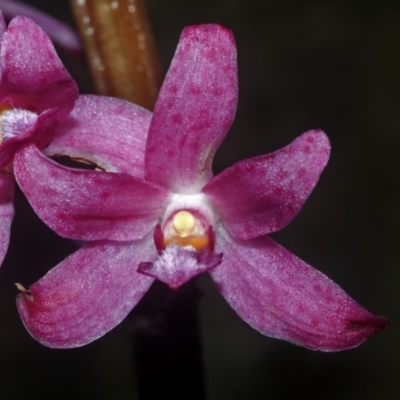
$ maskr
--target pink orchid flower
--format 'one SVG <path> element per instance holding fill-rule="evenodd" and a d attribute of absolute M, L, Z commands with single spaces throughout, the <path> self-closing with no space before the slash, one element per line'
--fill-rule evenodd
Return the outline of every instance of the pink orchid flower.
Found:
<path fill-rule="evenodd" d="M 78 95 L 78 90 L 75 83 L 60 61 L 47 35 L 36 25 L 30 20 L 23 17 L 14 18 L 7 28 L 0 10 L 0 166 L 0 265 L 3 260 L 8 248 L 11 224 L 14 214 L 13 200 L 14 182 L 12 171 L 12 163 L 15 154 L 24 143 L 31 142 L 41 149 L 45 148 L 52 139 L 57 124 L 65 119 L 70 112 Z"/>
<path fill-rule="evenodd" d="M 56 154 L 59 148 L 79 149 L 78 156 L 98 162 L 107 158 L 102 167 L 114 173 L 66 168 L 45 157 L 32 143 L 16 154 L 14 165 L 17 180 L 37 213 L 49 226 L 62 236 L 91 241 L 58 265 L 40 280 L 18 296 L 17 303 L 23 323 L 34 338 L 48 347 L 65 348 L 82 346 L 100 337 L 121 322 L 142 297 L 156 278 L 175 289 L 197 274 L 208 271 L 223 296 L 237 313 L 254 328 L 265 335 L 286 340 L 313 349 L 336 351 L 355 347 L 388 324 L 388 319 L 371 314 L 328 278 L 273 241 L 267 234 L 281 229 L 295 217 L 314 187 L 329 158 L 330 146 L 326 136 L 320 129 L 306 132 L 285 148 L 274 153 L 241 161 L 214 177 L 211 168 L 213 156 L 226 134 L 235 115 L 237 100 L 237 74 L 236 51 L 232 32 L 218 25 L 201 25 L 186 28 L 183 32 L 175 55 L 163 85 L 153 114 L 119 100 L 113 108 L 104 107 L 100 100 L 97 109 L 83 110 L 82 100 L 66 121 L 47 150 L 47 154 Z M 136 114 L 135 124 L 126 120 L 124 114 Z M 105 143 L 102 135 L 107 131 Z"/>

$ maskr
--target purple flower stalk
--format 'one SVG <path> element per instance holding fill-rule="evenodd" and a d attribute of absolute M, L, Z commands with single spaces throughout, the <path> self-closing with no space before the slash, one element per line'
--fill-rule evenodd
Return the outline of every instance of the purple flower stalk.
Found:
<path fill-rule="evenodd" d="M 43 155 L 34 144 L 28 144 L 15 156 L 14 167 L 16 178 L 38 215 L 59 234 L 66 237 L 91 241 L 50 271 L 47 275 L 18 296 L 17 305 L 24 324 L 34 338 L 48 347 L 65 348 L 82 346 L 100 337 L 121 322 L 157 278 L 174 289 L 200 273 L 208 271 L 224 298 L 244 320 L 261 333 L 313 349 L 335 351 L 355 347 L 388 324 L 388 319 L 371 314 L 328 278 L 273 241 L 267 234 L 283 228 L 296 216 L 314 187 L 329 158 L 330 146 L 326 135 L 320 130 L 308 131 L 280 151 L 239 162 L 213 178 L 211 167 L 213 156 L 227 133 L 235 114 L 237 101 L 237 74 L 236 51 L 232 32 L 218 25 L 201 25 L 186 28 L 183 32 L 175 55 L 163 85 L 153 114 L 137 106 L 118 100 L 106 104 L 102 98 L 81 97 L 68 119 L 60 125 L 46 155 L 57 154 L 60 150 L 95 162 L 109 172 L 70 169 L 57 164 Z"/>
<path fill-rule="evenodd" d="M 40 149 L 46 148 L 53 137 L 56 126 L 68 116 L 78 96 L 78 88 L 60 61 L 47 35 L 36 25 L 28 19 L 21 17 L 14 18 L 7 28 L 0 10 L 0 162 L 0 265 L 3 260 L 8 248 L 11 223 L 14 215 L 13 199 L 14 185 L 12 166 L 14 156 L 24 143 L 33 143 Z"/>

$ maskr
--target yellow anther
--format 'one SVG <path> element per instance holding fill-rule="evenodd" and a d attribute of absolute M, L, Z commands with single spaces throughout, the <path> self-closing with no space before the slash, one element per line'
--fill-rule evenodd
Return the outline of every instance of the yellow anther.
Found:
<path fill-rule="evenodd" d="M 190 235 L 194 230 L 196 226 L 196 221 L 194 216 L 190 213 L 186 211 L 179 211 L 179 212 L 175 214 L 172 221 L 174 229 L 179 236 L 182 237 L 186 237 Z"/>
<path fill-rule="evenodd" d="M 190 236 L 183 237 L 177 236 L 169 238 L 164 240 L 164 245 L 167 246 L 171 244 L 173 244 L 178 245 L 183 247 L 190 246 L 194 248 L 196 250 L 200 250 L 204 248 L 209 245 L 209 240 L 207 236 L 203 235 L 204 236 L 200 236 L 188 235 Z"/>

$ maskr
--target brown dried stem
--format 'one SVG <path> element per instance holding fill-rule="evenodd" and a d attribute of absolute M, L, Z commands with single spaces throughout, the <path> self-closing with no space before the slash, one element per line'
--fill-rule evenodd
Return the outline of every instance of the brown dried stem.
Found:
<path fill-rule="evenodd" d="M 143 0 L 70 0 L 81 35 L 84 41 L 87 58 L 98 94 L 108 95 L 125 99 L 149 109 L 153 109 L 158 93 L 162 78 L 162 71 L 145 7 Z"/>

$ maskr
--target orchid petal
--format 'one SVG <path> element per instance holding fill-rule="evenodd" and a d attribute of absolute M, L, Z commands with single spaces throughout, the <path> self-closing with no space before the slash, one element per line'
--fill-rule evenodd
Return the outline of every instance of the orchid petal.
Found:
<path fill-rule="evenodd" d="M 150 128 L 146 151 L 146 169 L 148 179 L 164 186 L 177 193 L 191 194 L 199 191 L 212 176 L 211 165 L 215 152 L 224 138 L 231 124 L 235 114 L 237 101 L 237 77 L 236 50 L 232 32 L 218 25 L 200 25 L 185 28 L 158 98 Z"/>
<path fill-rule="evenodd" d="M 0 170 L 0 266 L 3 261 L 7 251 L 9 243 L 10 233 L 11 224 L 14 216 L 14 207 L 13 203 L 14 191 L 14 178 L 12 174 Z"/>
<path fill-rule="evenodd" d="M 138 178 L 144 178 L 144 152 L 152 113 L 138 106 L 123 100 L 109 97 L 88 95 L 79 97 L 69 117 L 58 127 L 54 138 L 49 147 L 44 151 L 48 156 L 67 155 L 74 158 L 89 160 L 107 171 L 127 173 Z"/>
<path fill-rule="evenodd" d="M 223 253 L 223 263 L 210 273 L 219 290 L 234 310 L 249 324 L 264 335 L 286 340 L 311 349 L 327 351 L 337 351 L 352 348 L 359 345 L 371 335 L 381 330 L 389 322 L 386 318 L 374 316 L 356 302 L 337 285 L 324 275 L 307 264 L 266 236 L 246 241 L 235 240 L 221 225 L 216 233 L 216 250 Z"/>
<path fill-rule="evenodd" d="M 39 115 L 35 126 L 33 131 L 32 138 L 32 142 L 40 149 L 46 148 L 54 137 L 54 133 L 57 125 L 58 125 L 57 121 L 58 111 L 56 108 L 50 108 Z"/>
<path fill-rule="evenodd" d="M 10 19 L 18 15 L 24 16 L 30 18 L 44 30 L 52 39 L 58 45 L 74 53 L 80 53 L 82 50 L 82 46 L 80 38 L 77 32 L 67 25 L 53 17 L 35 8 L 23 3 L 18 2 L 14 0 L 0 0 L 0 7 L 6 16 L 6 17 Z"/>
<path fill-rule="evenodd" d="M 39 113 L 47 109 L 55 107 L 59 109 L 59 120 L 65 119 L 72 109 L 78 96 L 78 89 L 75 83 L 59 59 L 49 38 L 34 22 L 24 17 L 17 17 L 12 20 L 3 36 L 0 58 L 1 71 L 0 86 L 0 103 L 9 103 L 16 108 L 22 108 Z"/>
<path fill-rule="evenodd" d="M 142 238 L 156 224 L 169 197 L 169 192 L 154 184 L 123 174 L 111 173 L 67 168 L 56 163 L 46 157 L 33 145 L 28 145 L 17 153 L 14 160 L 14 171 L 16 179 L 39 217 L 55 231 L 62 236 L 74 239 L 91 240 L 107 239 L 112 240 L 136 240 Z"/>
<path fill-rule="evenodd" d="M 164 250 L 154 263 L 146 262 L 139 263 L 138 272 L 155 278 L 167 284 L 170 288 L 175 289 L 177 288 L 198 274 L 212 270 L 220 264 L 222 260 L 222 254 L 217 254 L 199 253 L 191 249 L 184 248 L 181 246 L 171 244 Z"/>
<path fill-rule="evenodd" d="M 153 260 L 157 257 L 151 234 L 141 241 L 130 243 L 95 242 L 86 245 L 58 265 L 40 280 L 30 287 L 30 290 L 20 294 L 17 299 L 17 306 L 24 325 L 33 337 L 43 345 L 54 348 L 67 348 L 83 346 L 102 336 L 121 322 L 147 291 L 154 279 L 135 272 L 139 262 L 145 260 Z"/>
<path fill-rule="evenodd" d="M 228 231 L 238 239 L 249 239 L 282 229 L 297 215 L 316 184 L 321 173 L 329 158 L 330 146 L 327 136 L 321 130 L 313 130 L 305 133 L 285 148 L 270 154 L 238 162 L 212 179 L 202 191 L 206 194 L 208 199 L 215 209 Z"/>

